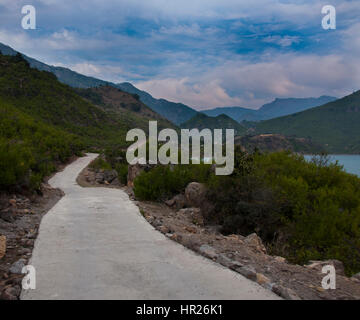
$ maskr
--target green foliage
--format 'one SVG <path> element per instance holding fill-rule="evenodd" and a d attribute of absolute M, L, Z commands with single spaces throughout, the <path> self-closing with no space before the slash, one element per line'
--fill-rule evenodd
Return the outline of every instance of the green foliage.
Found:
<path fill-rule="evenodd" d="M 125 185 L 127 184 L 128 166 L 127 164 L 123 163 L 118 163 L 120 164 L 116 164 L 115 169 L 117 171 L 120 182 Z"/>
<path fill-rule="evenodd" d="M 209 179 L 210 173 L 210 166 L 202 164 L 203 165 L 188 165 L 166 166 L 159 166 L 147 172 L 142 173 L 134 180 L 134 193 L 139 199 L 146 200 L 156 200 L 168 198 L 178 193 L 183 192 L 188 183 L 195 181 L 200 182 L 205 182 Z"/>
<path fill-rule="evenodd" d="M 7 189 L 19 185 L 36 189 L 38 188 L 43 177 L 54 171 L 56 164 L 63 163 L 71 156 L 75 154 L 79 155 L 83 146 L 79 138 L 55 128 L 47 125 L 40 121 L 33 119 L 10 105 L 0 102 L 0 189 Z"/>
<path fill-rule="evenodd" d="M 360 271 L 360 178 L 347 173 L 337 164 L 329 164 L 325 158 L 316 162 L 308 162 L 301 156 L 285 152 L 278 153 L 246 155 L 238 152 L 236 158 L 236 168 L 234 174 L 230 177 L 214 177 L 210 178 L 208 198 L 213 204 L 213 209 L 208 212 L 206 219 L 210 222 L 220 223 L 223 227 L 223 233 L 239 233 L 245 235 L 256 231 L 268 245 L 274 254 L 286 256 L 290 261 L 301 264 L 313 259 L 338 259 L 344 262 L 348 274 Z"/>
<path fill-rule="evenodd" d="M 112 170 L 112 166 L 104 159 L 102 157 L 98 157 L 98 158 L 91 162 L 89 166 L 91 168 L 97 170 Z"/>

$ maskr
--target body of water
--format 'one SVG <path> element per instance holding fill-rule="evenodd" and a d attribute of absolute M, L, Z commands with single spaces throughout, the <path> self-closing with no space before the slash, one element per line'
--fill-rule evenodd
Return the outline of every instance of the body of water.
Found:
<path fill-rule="evenodd" d="M 344 170 L 350 173 L 358 175 L 360 178 L 360 155 L 329 155 L 332 162 L 338 161 L 340 165 L 344 166 Z M 310 155 L 306 155 L 305 158 L 308 160 L 312 160 L 310 159 L 314 156 Z"/>

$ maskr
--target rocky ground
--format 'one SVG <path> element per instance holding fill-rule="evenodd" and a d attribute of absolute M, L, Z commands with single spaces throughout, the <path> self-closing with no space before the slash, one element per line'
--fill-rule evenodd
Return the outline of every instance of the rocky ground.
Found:
<path fill-rule="evenodd" d="M 51 188 L 46 182 L 52 177 L 48 177 L 41 186 L 40 192 L 36 193 L 31 193 L 25 190 L 15 193 L 0 193 L 0 300 L 18 300 L 21 292 L 21 284 L 24 274 L 21 273 L 23 266 L 27 265 L 30 260 L 42 217 L 62 198 L 63 194 L 62 190 Z M 59 165 L 57 169 L 59 172 L 69 163 L 77 159 L 74 156 L 67 164 Z"/>
<path fill-rule="evenodd" d="M 137 201 L 131 187 L 122 187 L 136 203 L 145 219 L 160 232 L 169 238 L 202 255 L 235 271 L 256 282 L 286 299 L 296 300 L 300 299 L 333 300 L 338 299 L 347 300 L 360 299 L 360 275 L 350 278 L 345 276 L 342 263 L 336 260 L 324 261 L 315 261 L 306 266 L 295 265 L 287 262 L 285 258 L 268 255 L 265 247 L 258 236 L 254 234 L 248 236 L 234 235 L 225 236 L 219 232 L 220 227 L 205 225 L 199 208 L 204 190 L 200 184 L 192 183 L 187 188 L 184 195 L 178 195 L 164 203 Z M 321 283 L 324 276 L 321 272 L 322 266 L 328 264 L 334 265 L 337 273 L 335 290 L 323 290 Z M 87 168 L 82 173 L 78 179 L 88 186 L 100 186 L 117 187 L 110 184 L 99 183 L 95 181 L 96 174 Z M 132 186 L 134 177 L 141 171 L 135 166 L 129 168 L 128 185 Z"/>
<path fill-rule="evenodd" d="M 0 299 L 9 300 L 18 300 L 21 290 L 21 282 L 24 275 L 21 273 L 22 267 L 26 265 L 31 257 L 32 252 L 35 240 L 37 236 L 40 223 L 43 216 L 62 196 L 63 194 L 60 190 L 52 188 L 46 184 L 42 184 L 41 189 L 42 195 L 0 194 Z"/>

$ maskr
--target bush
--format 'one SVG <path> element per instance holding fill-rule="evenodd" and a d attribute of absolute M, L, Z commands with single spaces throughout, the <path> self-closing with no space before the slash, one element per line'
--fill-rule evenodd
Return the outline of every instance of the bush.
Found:
<path fill-rule="evenodd" d="M 124 163 L 119 163 L 121 164 L 117 164 L 115 168 L 118 174 L 119 179 L 122 184 L 127 185 L 128 166 L 128 165 Z"/>
<path fill-rule="evenodd" d="M 159 166 L 148 172 L 141 173 L 134 181 L 134 191 L 137 198 L 144 200 L 155 200 L 166 199 L 176 194 L 183 192 L 186 186 L 191 182 L 197 181 L 198 182 L 205 182 L 209 179 L 210 173 L 210 166 L 202 164 L 200 165 L 188 165 L 166 166 Z"/>
<path fill-rule="evenodd" d="M 302 264 L 314 259 L 339 259 L 344 263 L 348 274 L 360 271 L 360 178 L 343 171 L 342 167 L 337 164 L 331 164 L 325 160 L 318 162 L 308 162 L 301 156 L 283 152 L 278 153 L 246 155 L 237 152 L 236 167 L 234 174 L 230 177 L 212 177 L 209 182 L 208 200 L 213 204 L 212 209 L 208 211 L 205 218 L 208 222 L 221 224 L 224 233 L 239 233 L 245 235 L 256 231 L 266 243 L 272 253 L 285 256 L 292 262 Z"/>

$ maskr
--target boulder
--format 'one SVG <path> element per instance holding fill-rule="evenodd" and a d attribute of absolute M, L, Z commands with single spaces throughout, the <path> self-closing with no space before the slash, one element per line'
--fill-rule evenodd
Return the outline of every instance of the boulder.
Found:
<path fill-rule="evenodd" d="M 6 253 L 6 236 L 2 235 L 0 237 L 0 259 L 4 257 Z"/>
<path fill-rule="evenodd" d="M 211 259 L 212 259 L 216 260 L 218 256 L 214 248 L 208 245 L 202 245 L 201 247 L 200 245 L 199 251 L 201 254 Z"/>
<path fill-rule="evenodd" d="M 355 274 L 350 278 L 353 280 L 355 280 L 360 281 L 360 272 L 356 274 Z"/>
<path fill-rule="evenodd" d="M 1 211 L 0 214 L 0 219 L 1 219 L 5 221 L 10 223 L 14 222 L 15 218 L 15 215 L 12 208 L 8 209 L 4 211 Z"/>
<path fill-rule="evenodd" d="M 100 172 L 97 172 L 95 176 L 95 181 L 98 183 L 103 184 L 105 180 L 104 177 L 104 173 Z"/>
<path fill-rule="evenodd" d="M 257 276 L 256 270 L 252 267 L 240 266 L 242 267 L 237 267 L 233 269 L 235 271 L 242 275 L 248 279 L 256 282 Z"/>
<path fill-rule="evenodd" d="M 186 205 L 186 199 L 184 195 L 182 194 L 178 194 L 170 200 L 166 201 L 165 204 L 172 208 L 176 209 L 177 210 L 184 208 Z"/>
<path fill-rule="evenodd" d="M 116 170 L 106 170 L 105 172 L 104 170 L 103 177 L 104 175 L 104 180 L 108 182 L 109 183 L 110 183 L 117 178 L 118 178 L 118 174 Z"/>
<path fill-rule="evenodd" d="M 301 299 L 292 289 L 288 288 L 286 288 L 278 284 L 274 284 L 272 287 L 272 291 L 281 297 L 287 300 L 301 300 Z"/>
<path fill-rule="evenodd" d="M 337 274 L 343 276 L 345 276 L 345 271 L 343 263 L 341 261 L 333 259 L 329 259 L 331 260 L 319 261 L 312 260 L 308 262 L 310 263 L 304 267 L 316 270 L 321 273 L 323 267 L 327 265 L 333 265 Z"/>
<path fill-rule="evenodd" d="M 255 233 L 254 233 L 252 234 L 251 234 L 244 239 L 244 243 L 246 244 L 257 252 L 266 253 L 266 249 L 262 242 L 261 238 Z"/>
<path fill-rule="evenodd" d="M 26 261 L 25 259 L 21 259 L 19 260 L 14 263 L 13 264 L 10 268 L 10 270 L 9 268 L 10 273 L 17 274 L 22 274 L 22 270 L 25 265 Z"/>
<path fill-rule="evenodd" d="M 185 190 L 185 194 L 186 202 L 187 206 L 192 207 L 200 208 L 203 203 L 205 202 L 206 198 L 206 189 L 205 185 L 200 183 L 194 182 L 192 182 L 187 186 Z"/>
<path fill-rule="evenodd" d="M 0 297 L 0 300 L 18 300 L 18 298 L 21 292 L 21 290 L 20 286 L 17 285 L 13 287 L 9 287 L 5 289 L 2 293 Z"/>

